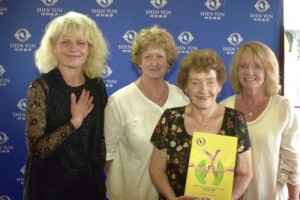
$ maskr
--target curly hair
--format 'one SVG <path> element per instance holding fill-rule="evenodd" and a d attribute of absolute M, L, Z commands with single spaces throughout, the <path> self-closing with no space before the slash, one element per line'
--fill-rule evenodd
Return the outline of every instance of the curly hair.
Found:
<path fill-rule="evenodd" d="M 207 49 L 200 49 L 192 52 L 186 55 L 183 59 L 180 64 L 180 70 L 177 77 L 177 83 L 178 87 L 182 89 L 184 92 L 187 86 L 190 72 L 190 71 L 195 70 L 193 71 L 200 72 L 207 72 L 211 70 L 216 70 L 217 80 L 220 85 L 224 84 L 226 80 L 226 70 L 225 65 L 222 60 L 220 56 L 214 50 L 206 48 Z"/>
<path fill-rule="evenodd" d="M 162 28 L 157 25 L 147 28 L 141 29 L 138 33 L 134 38 L 132 45 L 131 54 L 131 59 L 136 66 L 137 68 L 141 62 L 141 57 L 143 52 L 147 50 L 148 47 L 154 47 L 163 48 L 166 53 L 167 57 L 167 61 L 170 66 L 176 61 L 177 57 L 178 54 L 176 45 L 172 36 L 167 30 Z"/>
<path fill-rule="evenodd" d="M 266 78 L 264 84 L 265 91 L 268 96 L 271 96 L 280 93 L 281 89 L 279 71 L 279 66 L 278 61 L 273 51 L 266 45 L 261 42 L 257 41 L 252 41 L 248 43 L 245 43 L 238 49 L 231 62 L 230 69 L 230 79 L 232 87 L 236 93 L 241 93 L 243 89 L 239 81 L 238 74 L 240 64 L 240 60 L 242 56 L 245 51 L 250 51 L 254 59 L 255 63 L 263 69 L 265 73 Z"/>
<path fill-rule="evenodd" d="M 73 37 L 80 40 L 87 41 L 89 45 L 89 53 L 86 61 L 83 66 L 83 72 L 90 78 L 100 77 L 102 75 L 104 66 L 106 65 L 106 60 L 109 54 L 107 43 L 103 36 L 101 31 L 94 20 L 83 14 L 75 12 L 69 12 L 61 16 L 55 18 L 46 26 L 44 35 L 40 43 L 39 47 L 35 53 L 35 62 L 36 66 L 41 73 L 47 73 L 52 69 L 57 67 L 58 63 L 58 59 L 53 51 L 53 47 L 61 35 Z"/>

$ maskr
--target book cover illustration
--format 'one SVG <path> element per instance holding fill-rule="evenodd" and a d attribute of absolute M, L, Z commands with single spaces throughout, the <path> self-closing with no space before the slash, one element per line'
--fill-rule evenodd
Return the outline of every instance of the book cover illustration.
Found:
<path fill-rule="evenodd" d="M 235 164 L 236 160 L 237 144 L 237 137 L 226 136 L 208 133 L 198 132 L 194 132 L 193 136 L 190 156 L 189 161 L 189 166 L 187 176 L 185 191 L 185 195 L 192 195 L 195 197 L 205 197 L 209 198 L 213 200 L 220 200 L 218 199 L 226 200 L 231 200 Z"/>

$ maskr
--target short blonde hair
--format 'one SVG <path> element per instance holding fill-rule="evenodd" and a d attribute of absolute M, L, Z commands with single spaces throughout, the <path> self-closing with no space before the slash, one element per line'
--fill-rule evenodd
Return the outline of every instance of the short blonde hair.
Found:
<path fill-rule="evenodd" d="M 46 26 L 45 33 L 40 43 L 40 46 L 35 53 L 35 63 L 38 69 L 42 73 L 46 73 L 58 66 L 58 60 L 53 50 L 53 46 L 61 35 L 70 36 L 88 42 L 89 46 L 89 53 L 86 61 L 83 66 L 83 70 L 86 75 L 90 78 L 100 77 L 103 73 L 103 69 L 106 63 L 106 60 L 109 54 L 107 45 L 106 41 L 103 36 L 101 31 L 97 25 L 95 21 L 83 14 L 75 12 L 69 12 L 61 16 L 55 18 Z"/>
<path fill-rule="evenodd" d="M 177 83 L 178 87 L 185 91 L 186 87 L 187 87 L 190 71 L 193 70 L 197 72 L 207 72 L 211 70 L 215 70 L 216 72 L 217 80 L 220 85 L 224 84 L 226 80 L 226 70 L 225 65 L 220 56 L 215 51 L 211 49 L 205 48 L 206 49 L 201 49 L 191 52 L 184 57 L 180 64 L 180 70 L 177 77 Z"/>
<path fill-rule="evenodd" d="M 246 50 L 250 50 L 250 51 L 254 58 L 256 64 L 264 70 L 266 78 L 264 85 L 265 91 L 268 96 L 271 96 L 280 93 L 281 88 L 280 81 L 279 70 L 279 66 L 278 61 L 273 51 L 266 45 L 258 41 L 252 41 L 244 44 L 238 49 L 231 62 L 230 71 L 230 78 L 231 84 L 233 88 L 236 93 L 241 93 L 243 89 L 241 84 L 240 84 L 238 76 L 238 72 L 240 64 L 240 60 L 243 54 Z"/>
<path fill-rule="evenodd" d="M 156 47 L 163 48 L 166 53 L 167 57 L 167 61 L 170 66 L 176 61 L 177 57 L 178 54 L 176 45 L 172 36 L 166 29 L 161 28 L 157 25 L 147 28 L 141 29 L 135 37 L 132 44 L 131 55 L 131 59 L 136 66 L 138 67 L 141 63 L 141 57 L 143 52 L 149 47 Z"/>

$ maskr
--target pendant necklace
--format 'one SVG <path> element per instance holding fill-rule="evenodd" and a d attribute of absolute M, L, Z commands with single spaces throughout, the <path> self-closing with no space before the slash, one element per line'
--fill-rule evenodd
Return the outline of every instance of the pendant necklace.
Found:
<path fill-rule="evenodd" d="M 195 117 L 196 122 L 201 125 L 201 126 L 205 128 L 205 130 L 210 130 L 210 127 L 209 126 L 211 122 L 214 117 L 216 110 L 217 112 L 218 107 L 217 105 L 217 107 L 213 112 L 210 118 L 205 125 L 199 122 L 197 118 Z"/>
<path fill-rule="evenodd" d="M 158 100 L 156 101 L 158 101 L 162 99 L 165 95 L 166 88 L 164 83 L 163 89 L 163 92 L 161 96 L 157 97 L 154 96 L 149 93 L 151 92 L 148 92 L 145 88 L 145 86 L 141 78 L 140 79 L 141 87 L 140 87 L 143 92 L 148 96 L 149 96 L 152 101 Z"/>
<path fill-rule="evenodd" d="M 265 97 L 263 97 L 255 104 L 256 105 L 252 107 L 257 109 L 249 109 L 251 108 L 246 109 L 250 112 L 248 112 L 246 117 L 249 116 L 250 118 L 255 116 L 259 111 L 259 110 L 261 107 L 262 102 L 265 100 Z M 246 103 L 245 104 L 246 106 Z"/>
<path fill-rule="evenodd" d="M 248 113 L 249 117 L 251 117 L 258 113 L 258 110 L 254 110 L 256 111 L 251 111 Z"/>

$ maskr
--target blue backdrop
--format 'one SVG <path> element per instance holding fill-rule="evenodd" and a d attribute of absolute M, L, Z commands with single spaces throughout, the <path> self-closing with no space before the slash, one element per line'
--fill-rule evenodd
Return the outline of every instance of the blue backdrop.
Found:
<path fill-rule="evenodd" d="M 251 1 L 231 0 L 179 0 L 175 1 L 167 0 L 91 0 L 87 1 L 77 0 L 0 0 L 0 137 L 0 200 L 17 200 L 22 199 L 22 190 L 23 186 L 26 151 L 24 132 L 27 90 L 31 81 L 39 76 L 34 64 L 33 55 L 38 46 L 46 24 L 54 17 L 62 14 L 71 10 L 87 14 L 96 21 L 103 32 L 109 44 L 111 55 L 107 67 L 103 76 L 109 95 L 118 89 L 132 82 L 138 77 L 138 73 L 130 60 L 131 42 L 137 32 L 142 28 L 157 24 L 169 30 L 173 36 L 177 45 L 179 54 L 178 60 L 173 66 L 167 77 L 168 82 L 175 83 L 179 62 L 188 52 L 201 48 L 211 48 L 215 50 L 222 56 L 223 60 L 228 68 L 232 56 L 243 41 L 259 40 L 270 46 L 279 55 L 280 30 L 282 15 L 282 1 L 260 0 Z M 229 81 L 223 87 L 220 99 L 233 94 Z"/>

